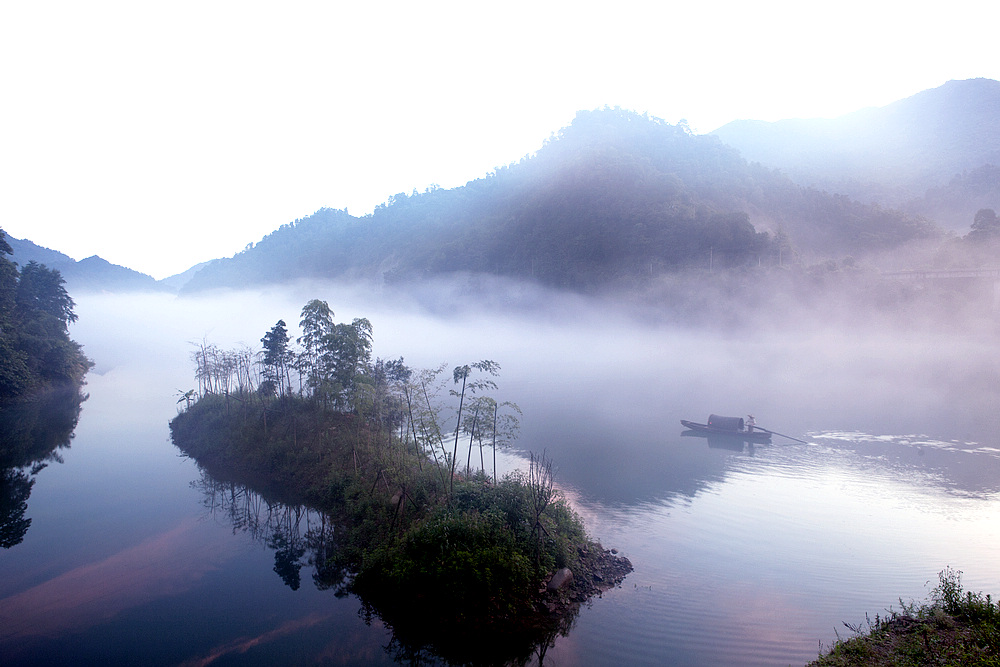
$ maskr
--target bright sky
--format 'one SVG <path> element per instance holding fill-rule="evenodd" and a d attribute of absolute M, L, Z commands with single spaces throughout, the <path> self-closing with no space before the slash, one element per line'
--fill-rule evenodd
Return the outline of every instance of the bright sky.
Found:
<path fill-rule="evenodd" d="M 40 0 L 2 3 L 0 17 L 0 224 L 11 236 L 28 239 L 80 259 L 92 255 L 162 278 L 209 259 L 231 255 L 285 223 L 328 206 L 364 215 L 392 194 L 430 186 L 455 187 L 535 151 L 549 135 L 571 122 L 577 110 L 619 105 L 707 133 L 731 120 L 837 116 L 866 106 L 881 106 L 957 78 L 1000 78 L 997 32 L 1000 4 L 968 0 L 941 3 L 852 0 L 819 4 L 799 0 L 558 2 L 509 0 L 504 3 L 392 1 L 313 2 Z"/>

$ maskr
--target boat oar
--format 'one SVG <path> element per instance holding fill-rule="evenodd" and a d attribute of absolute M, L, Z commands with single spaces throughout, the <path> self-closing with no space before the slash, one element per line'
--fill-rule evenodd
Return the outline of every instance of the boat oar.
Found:
<path fill-rule="evenodd" d="M 810 444 L 807 442 L 799 439 L 783 434 L 766 429 L 758 426 L 753 426 L 754 430 L 758 430 L 763 431 L 770 434 L 779 436 L 804 444 Z"/>

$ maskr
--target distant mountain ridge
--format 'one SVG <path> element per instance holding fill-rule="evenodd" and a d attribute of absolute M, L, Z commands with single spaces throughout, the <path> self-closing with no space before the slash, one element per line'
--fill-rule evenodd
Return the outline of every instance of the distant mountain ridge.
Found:
<path fill-rule="evenodd" d="M 459 188 L 396 195 L 363 219 L 328 208 L 284 226 L 229 260 L 218 260 L 197 273 L 184 289 L 191 290 L 319 277 L 363 277 L 391 282 L 458 272 L 483 273 L 533 280 L 550 286 L 588 289 L 693 267 L 731 267 L 774 263 L 791 247 L 822 256 L 860 254 L 935 234 L 931 224 L 900 212 L 871 206 L 801 187 L 775 171 L 750 164 L 716 137 L 693 135 L 684 128 L 624 110 L 607 108 L 581 113 L 533 155 Z"/>
<path fill-rule="evenodd" d="M 698 268 L 766 266 L 796 255 L 810 262 L 864 255 L 941 234 L 942 227 L 964 234 L 979 208 L 1000 209 L 1000 82 L 984 79 L 951 82 L 881 108 L 864 109 L 833 120 L 735 121 L 708 135 L 692 135 L 686 128 L 615 107 L 582 112 L 533 154 L 460 187 L 398 194 L 363 218 L 329 208 L 284 225 L 235 256 L 214 260 L 162 281 L 92 258 L 79 261 L 36 245 L 13 258 L 23 264 L 31 258 L 60 270 L 72 288 L 120 290 L 162 289 L 187 291 L 286 282 L 306 278 L 362 278 L 391 283 L 465 272 L 526 279 L 550 286 L 589 289 L 614 284 L 634 284 L 655 275 Z"/>
<path fill-rule="evenodd" d="M 21 267 L 33 261 L 59 271 L 66 282 L 67 290 L 72 294 L 84 291 L 162 291 L 171 290 L 150 276 L 109 262 L 95 255 L 78 261 L 60 252 L 40 246 L 28 240 L 5 237 L 14 252 L 10 258 Z"/>
<path fill-rule="evenodd" d="M 928 217 L 946 227 L 957 230 L 967 229 L 979 207 L 1000 208 L 1000 180 L 994 174 L 984 190 L 981 170 L 989 166 L 1000 166 L 1000 82 L 990 79 L 954 80 L 883 107 L 863 109 L 834 119 L 788 120 L 772 122 L 742 120 L 730 122 L 711 133 L 740 151 L 746 159 L 783 170 L 794 182 L 868 202 L 876 202 Z M 980 183 L 974 201 L 963 202 L 970 175 L 979 172 Z M 929 190 L 937 191 L 925 201 Z"/>

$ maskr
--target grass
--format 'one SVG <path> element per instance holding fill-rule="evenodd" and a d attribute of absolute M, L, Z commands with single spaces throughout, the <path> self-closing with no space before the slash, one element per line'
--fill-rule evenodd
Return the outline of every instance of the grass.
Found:
<path fill-rule="evenodd" d="M 913 667 L 929 665 L 984 667 L 1000 667 L 1000 604 L 994 603 L 990 595 L 963 591 L 960 572 L 947 567 L 939 575 L 939 583 L 928 602 L 918 605 L 901 603 L 901 611 L 889 611 L 885 617 L 876 616 L 874 620 L 867 617 L 864 624 L 844 624 L 856 636 L 846 639 L 839 639 L 809 667 Z"/>
<path fill-rule="evenodd" d="M 429 617 L 443 629 L 464 621 L 477 625 L 531 618 L 539 610 L 539 590 L 552 572 L 565 567 L 574 571 L 574 592 L 593 594 L 592 575 L 608 564 L 592 562 L 591 554 L 605 551 L 587 537 L 581 520 L 551 485 L 550 469 L 534 459 L 528 473 L 515 472 L 495 482 L 483 472 L 448 480 L 449 467 L 375 429 L 355 415 L 322 410 L 301 397 L 270 398 L 266 420 L 259 406 L 248 410 L 249 400 L 207 395 L 170 422 L 174 443 L 217 478 L 238 481 L 286 502 L 306 504 L 328 513 L 339 525 L 335 564 L 329 571 L 353 573 L 350 589 L 375 605 L 383 617 Z M 632 566 L 624 559 L 608 555 L 605 560 L 622 561 L 618 579 Z"/>

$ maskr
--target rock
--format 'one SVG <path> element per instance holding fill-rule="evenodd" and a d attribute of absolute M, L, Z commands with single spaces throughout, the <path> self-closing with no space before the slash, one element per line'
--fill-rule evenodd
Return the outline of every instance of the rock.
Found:
<path fill-rule="evenodd" d="M 615 548 L 613 548 L 609 551 L 613 554 L 616 555 L 618 554 L 618 550 Z"/>
<path fill-rule="evenodd" d="M 562 568 L 555 573 L 549 581 L 546 588 L 550 591 L 556 591 L 568 585 L 573 580 L 573 572 L 568 568 Z"/>

